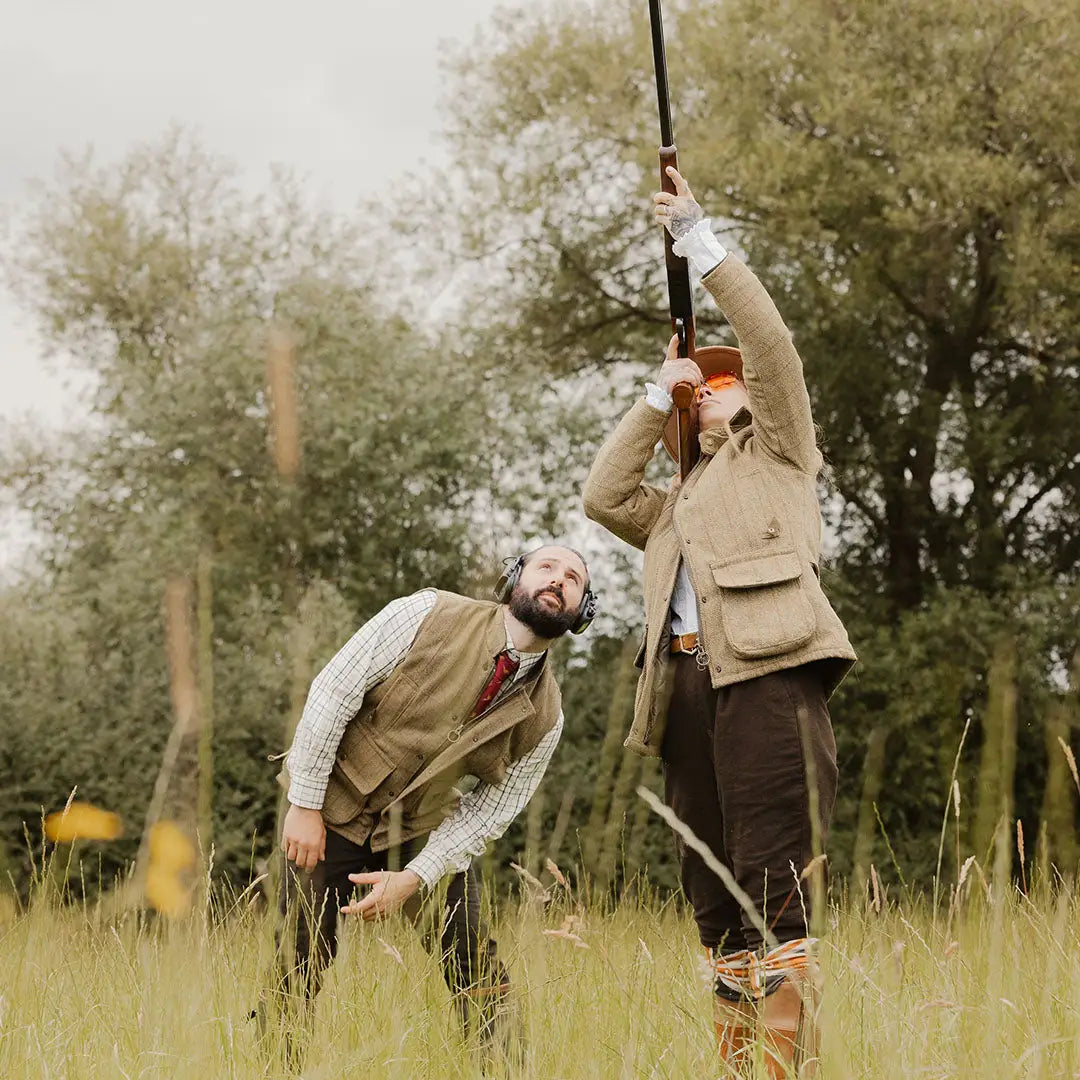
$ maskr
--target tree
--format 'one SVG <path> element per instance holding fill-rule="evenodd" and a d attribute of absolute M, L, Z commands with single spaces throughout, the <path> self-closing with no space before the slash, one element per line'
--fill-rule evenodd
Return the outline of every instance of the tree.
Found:
<path fill-rule="evenodd" d="M 1074 329 L 1080 315 L 1080 169 L 1073 135 L 1080 120 L 1080 78 L 1073 60 L 1080 37 L 1080 11 L 1061 0 L 997 0 L 988 4 L 919 0 L 901 4 L 682 0 L 667 11 L 673 103 L 684 170 L 724 235 L 765 280 L 799 343 L 831 470 L 826 512 L 836 562 L 826 578 L 868 666 L 838 699 L 840 753 L 848 770 L 861 768 L 871 730 L 880 749 L 904 739 L 902 764 L 914 774 L 929 751 L 936 767 L 907 789 L 882 793 L 884 823 L 912 836 L 912 851 L 934 834 L 964 719 L 985 707 L 988 666 L 1004 620 L 1026 641 L 1020 713 L 1045 720 L 1061 696 L 1060 673 L 1076 642 L 1075 567 L 1080 556 L 1080 385 Z M 448 131 L 453 158 L 436 212 L 446 221 L 460 205 L 458 235 L 445 246 L 471 262 L 473 278 L 499 297 L 481 331 L 530 368 L 578 378 L 622 364 L 642 373 L 656 366 L 666 334 L 660 239 L 649 220 L 647 198 L 656 185 L 656 126 L 647 20 L 637 5 L 594 5 L 513 12 L 497 22 L 483 42 L 456 57 Z M 1030 814 L 1045 767 L 1044 739 L 1021 732 L 1017 782 L 1028 791 L 1016 805 Z M 699 312 L 699 342 L 723 333 L 714 308 Z M 838 808 L 838 824 L 854 828 L 858 796 Z M 984 622 L 961 628 L 964 611 L 986 613 Z M 968 645 L 958 654 L 947 651 L 961 629 Z M 978 728 L 967 753 L 981 751 Z"/>
<path fill-rule="evenodd" d="M 158 145 L 138 149 L 116 167 L 99 167 L 88 158 L 68 162 L 18 226 L 7 273 L 41 321 L 48 341 L 97 376 L 86 428 L 49 445 L 27 435 L 6 448 L 2 478 L 43 537 L 39 569 L 3 597 L 10 619 L 0 724 L 7 749 L 4 776 L 18 779 L 18 814 L 33 827 L 41 809 L 62 805 L 72 786 L 126 817 L 130 841 L 105 853 L 107 870 L 129 857 L 171 723 L 161 607 L 167 576 L 193 576 L 203 553 L 213 574 L 203 574 L 215 702 L 217 865 L 241 874 L 250 863 L 253 831 L 263 852 L 272 829 L 277 766 L 266 762 L 287 740 L 287 720 L 311 676 L 359 623 L 392 597 L 426 585 L 466 589 L 490 554 L 477 506 L 485 501 L 484 445 L 497 440 L 468 365 L 447 363 L 435 342 L 411 332 L 402 319 L 381 310 L 364 278 L 355 226 L 309 206 L 294 182 L 279 176 L 265 196 L 247 197 L 228 168 L 177 132 Z M 273 326 L 290 328 L 299 414 L 300 463 L 295 475 L 280 476 L 270 451 L 266 346 Z M 20 846 L 18 828 L 5 841 Z"/>
<path fill-rule="evenodd" d="M 843 540 L 843 563 L 895 613 L 916 606 L 936 583 L 993 591 L 1007 562 L 1030 561 L 1054 576 L 1070 572 L 1079 555 L 1075 494 L 1080 465 L 1075 344 L 1071 333 L 1080 299 L 1080 192 L 1073 132 L 1080 117 L 1072 52 L 1080 35 L 1080 14 L 1059 0 L 975 5 L 928 0 L 900 5 L 733 1 L 720 5 L 688 0 L 669 13 L 673 97 L 685 166 L 704 202 L 768 283 L 800 342 L 839 493 L 831 523 Z M 626 357 L 655 364 L 664 321 L 658 238 L 647 220 L 647 194 L 655 185 L 652 85 L 644 16 L 635 6 L 552 8 L 502 20 L 485 44 L 458 58 L 450 137 L 455 153 L 453 199 L 470 190 L 458 243 L 496 277 L 510 314 L 498 327 L 556 373 Z M 705 311 L 703 340 L 718 322 L 715 311 Z"/>

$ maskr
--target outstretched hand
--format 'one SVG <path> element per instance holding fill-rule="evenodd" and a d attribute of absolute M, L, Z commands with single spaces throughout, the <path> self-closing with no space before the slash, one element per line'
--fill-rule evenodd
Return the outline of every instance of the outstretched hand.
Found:
<path fill-rule="evenodd" d="M 384 871 L 349 874 L 349 880 L 356 884 L 372 886 L 371 890 L 361 899 L 341 907 L 341 913 L 358 915 L 366 921 L 373 921 L 398 911 L 420 887 L 421 878 L 411 870 L 398 871 Z"/>
<path fill-rule="evenodd" d="M 653 196 L 655 220 L 666 228 L 676 241 L 689 233 L 694 226 L 704 218 L 704 212 L 696 200 L 687 182 L 674 166 L 668 166 L 666 171 L 675 183 L 676 191 L 674 195 L 662 191 Z"/>

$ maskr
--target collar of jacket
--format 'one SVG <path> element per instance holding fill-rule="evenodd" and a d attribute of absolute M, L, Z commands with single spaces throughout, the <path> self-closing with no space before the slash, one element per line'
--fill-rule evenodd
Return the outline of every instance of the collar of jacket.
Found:
<path fill-rule="evenodd" d="M 750 410 L 745 406 L 741 406 L 731 418 L 724 424 L 710 429 L 699 434 L 699 444 L 702 453 L 711 456 L 715 456 L 726 441 L 740 431 L 751 425 L 753 419 Z"/>

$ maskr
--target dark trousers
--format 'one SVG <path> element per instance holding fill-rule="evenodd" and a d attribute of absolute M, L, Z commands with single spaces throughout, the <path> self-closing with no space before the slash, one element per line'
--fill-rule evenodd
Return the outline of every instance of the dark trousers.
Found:
<path fill-rule="evenodd" d="M 803 882 L 801 899 L 794 889 L 796 877 L 812 859 L 813 835 L 808 784 L 812 782 L 817 794 L 817 833 L 823 847 L 837 786 L 836 752 L 820 664 L 807 664 L 713 690 L 708 671 L 700 669 L 693 654 L 674 654 L 673 690 L 662 749 L 667 804 L 731 871 L 779 942 L 807 936 L 803 905 L 809 913 L 809 888 Z M 702 858 L 678 840 L 682 887 L 693 908 L 702 944 L 726 952 L 760 948 L 761 932 Z"/>
<path fill-rule="evenodd" d="M 386 870 L 389 852 L 373 852 L 369 843 L 361 846 L 328 829 L 324 859 L 310 872 L 298 870 L 292 863 L 286 865 L 280 900 L 284 932 L 278 936 L 280 1002 L 311 1000 L 318 991 L 324 971 L 337 953 L 339 910 L 357 890 L 347 874 Z M 427 947 L 438 952 L 447 984 L 454 995 L 456 1008 L 467 1028 L 478 1030 L 484 1037 L 509 986 L 508 974 L 497 958 L 496 942 L 490 938 L 480 911 L 480 882 L 473 868 L 453 876 L 447 887 L 441 911 L 430 911 L 431 923 L 425 934 Z M 402 865 L 423 847 L 424 837 L 401 846 Z M 405 912 L 419 926 L 424 913 L 418 896 Z"/>

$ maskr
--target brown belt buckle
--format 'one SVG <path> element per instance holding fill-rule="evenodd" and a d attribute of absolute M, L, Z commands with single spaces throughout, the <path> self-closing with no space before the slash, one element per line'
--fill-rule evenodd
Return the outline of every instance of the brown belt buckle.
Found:
<path fill-rule="evenodd" d="M 693 656 L 700 671 L 707 671 L 711 663 L 703 648 L 699 633 L 674 636 L 671 642 L 678 642 L 678 649 L 673 648 L 672 652 L 681 652 Z M 693 644 L 688 647 L 683 643 L 686 638 L 693 638 Z"/>

